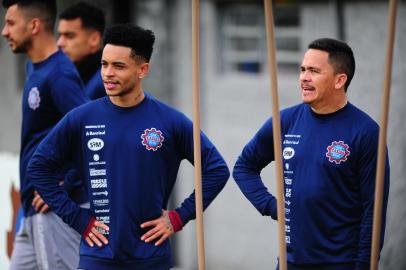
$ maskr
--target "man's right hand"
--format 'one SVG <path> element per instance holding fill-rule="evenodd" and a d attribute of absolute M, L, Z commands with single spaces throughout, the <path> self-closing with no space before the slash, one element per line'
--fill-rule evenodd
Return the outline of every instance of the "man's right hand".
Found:
<path fill-rule="evenodd" d="M 105 224 L 96 220 L 93 220 L 93 224 L 92 224 L 88 234 L 85 236 L 85 240 L 89 246 L 93 247 L 94 245 L 95 244 L 100 247 L 104 244 L 105 245 L 109 244 L 108 243 L 108 239 L 98 230 L 102 230 L 109 231 L 109 227 Z"/>

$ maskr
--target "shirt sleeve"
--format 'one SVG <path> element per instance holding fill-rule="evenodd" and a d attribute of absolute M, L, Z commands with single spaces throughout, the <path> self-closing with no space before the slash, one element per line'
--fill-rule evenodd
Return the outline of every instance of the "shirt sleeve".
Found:
<path fill-rule="evenodd" d="M 74 108 L 83 104 L 89 101 L 89 99 L 86 95 L 84 90 L 83 85 L 78 75 L 72 72 L 70 73 L 65 70 L 63 76 L 58 76 L 50 82 L 51 88 L 52 97 L 56 107 L 61 114 L 64 115 Z"/>
<path fill-rule="evenodd" d="M 200 133 L 201 145 L 201 156 L 202 178 L 202 191 L 203 209 L 204 211 L 220 192 L 225 185 L 230 175 L 228 168 L 224 159 L 212 143 L 208 139 L 203 132 Z M 181 155 L 194 165 L 193 138 L 193 125 L 191 121 L 184 116 L 181 122 L 180 121 L 178 144 L 180 149 Z M 184 225 L 189 221 L 196 217 L 195 202 L 195 190 L 182 203 L 176 210 L 180 216 Z"/>
<path fill-rule="evenodd" d="M 357 264 L 356 269 L 364 269 L 366 265 L 368 270 L 369 268 L 372 238 L 373 215 L 374 207 L 375 183 L 376 173 L 378 140 L 379 136 L 379 130 L 377 126 L 373 131 L 363 136 L 362 136 L 360 149 L 361 149 L 359 161 L 359 172 L 362 207 L 362 212 L 360 228 L 359 246 L 357 258 Z M 384 179 L 384 189 L 382 211 L 382 219 L 380 241 L 380 250 L 383 248 L 386 214 L 389 191 L 389 176 L 390 172 L 388 155 L 386 152 L 386 159 Z"/>
<path fill-rule="evenodd" d="M 91 214 L 90 210 L 81 208 L 69 198 L 65 189 L 59 185 L 60 179 L 57 172 L 59 168 L 70 160 L 72 156 L 79 155 L 78 151 L 80 143 L 80 131 L 78 125 L 74 124 L 69 114 L 64 117 L 44 139 L 40 144 L 30 161 L 27 172 L 35 188 L 39 193 L 42 198 L 58 216 L 62 218 L 64 222 L 68 224 L 81 234 L 82 234 L 91 218 Z"/>
<path fill-rule="evenodd" d="M 246 197 L 261 214 L 271 216 L 273 219 L 277 219 L 277 211 L 276 198 L 268 191 L 263 182 L 260 175 L 262 169 L 274 160 L 273 132 L 272 129 L 272 121 L 270 118 L 260 129 L 244 148 L 237 160 L 233 170 L 233 177 L 240 189 Z"/>
<path fill-rule="evenodd" d="M 63 76 L 56 76 L 56 78 L 50 81 L 52 98 L 57 109 L 63 116 L 74 108 L 79 106 L 89 101 L 89 100 L 84 91 L 82 82 L 78 74 L 64 70 L 63 72 Z M 66 173 L 64 174 L 63 181 L 63 186 L 68 193 L 72 192 L 79 189 L 83 184 L 81 180 L 76 176 L 77 174 L 76 169 L 72 168 L 72 166 L 68 164 L 64 164 Z"/>

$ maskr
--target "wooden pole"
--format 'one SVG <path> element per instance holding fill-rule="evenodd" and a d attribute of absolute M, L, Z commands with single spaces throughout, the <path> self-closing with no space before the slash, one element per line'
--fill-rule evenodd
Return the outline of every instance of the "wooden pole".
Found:
<path fill-rule="evenodd" d="M 264 0 L 265 8 L 265 18 L 269 68 L 271 83 L 272 115 L 273 134 L 274 142 L 275 167 L 276 171 L 276 188 L 277 206 L 279 245 L 279 270 L 287 270 L 285 233 L 285 214 L 284 207 L 285 203 L 284 194 L 284 182 L 282 162 L 281 137 L 280 115 L 278 99 L 277 80 L 277 72 L 274 34 L 272 0 Z"/>
<path fill-rule="evenodd" d="M 376 180 L 375 187 L 375 198 L 373 222 L 372 242 L 371 253 L 370 270 L 378 270 L 378 261 L 380 250 L 380 240 L 382 217 L 382 208 L 383 198 L 384 180 L 386 157 L 386 151 L 387 131 L 389 108 L 390 89 L 392 73 L 393 52 L 394 44 L 395 29 L 397 5 L 397 0 L 389 0 L 389 7 L 387 29 L 388 34 L 387 43 L 384 76 L 384 85 L 381 112 L 381 119 L 379 135 L 378 155 L 377 162 Z"/>
<path fill-rule="evenodd" d="M 199 57 L 199 23 L 200 19 L 199 12 L 199 0 L 192 0 L 192 80 L 193 102 L 193 126 L 194 148 L 194 167 L 195 189 L 196 215 L 196 234 L 197 240 L 198 262 L 198 270 L 205 270 L 204 234 L 203 217 L 202 191 L 201 174 L 201 152 L 200 129 L 200 80 Z"/>

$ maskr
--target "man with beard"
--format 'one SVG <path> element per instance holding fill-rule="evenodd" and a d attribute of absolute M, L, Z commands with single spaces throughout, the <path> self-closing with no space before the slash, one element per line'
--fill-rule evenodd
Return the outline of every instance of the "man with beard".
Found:
<path fill-rule="evenodd" d="M 87 102 L 88 99 L 84 93 L 82 83 L 74 65 L 57 46 L 53 33 L 56 14 L 56 2 L 51 0 L 3 0 L 2 4 L 6 10 L 4 27 L 1 33 L 7 40 L 12 52 L 26 54 L 29 59 L 26 66 L 26 79 L 23 94 L 22 106 L 23 112 L 21 139 L 20 164 L 20 192 L 24 218 L 20 229 L 16 236 L 11 261 L 10 269 L 14 270 L 35 269 L 74 269 L 78 263 L 78 249 L 80 236 L 51 211 L 36 191 L 27 173 L 28 163 L 38 145 L 59 120 L 71 109 Z M 57 168 L 57 173 L 61 187 L 79 204 L 86 202 L 86 194 L 80 181 L 75 178 L 76 171 L 65 165 Z"/>

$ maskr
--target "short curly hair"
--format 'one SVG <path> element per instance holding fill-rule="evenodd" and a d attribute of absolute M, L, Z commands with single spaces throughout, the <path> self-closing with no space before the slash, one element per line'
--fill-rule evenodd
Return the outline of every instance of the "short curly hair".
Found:
<path fill-rule="evenodd" d="M 140 60 L 145 62 L 149 62 L 151 57 L 155 40 L 155 36 L 153 32 L 138 26 L 130 24 L 116 24 L 107 29 L 104 35 L 103 41 L 104 45 L 110 44 L 119 46 L 130 47 L 132 52 L 131 55 L 135 60 Z"/>

